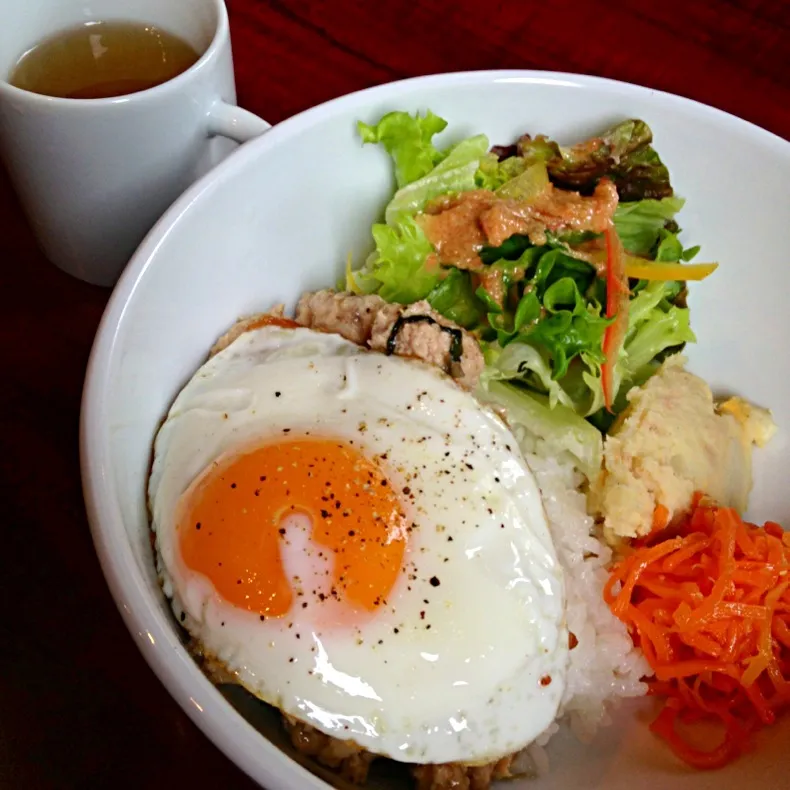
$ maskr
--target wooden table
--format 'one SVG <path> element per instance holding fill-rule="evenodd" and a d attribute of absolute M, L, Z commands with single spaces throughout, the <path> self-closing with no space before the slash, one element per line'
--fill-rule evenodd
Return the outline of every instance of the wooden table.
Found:
<path fill-rule="evenodd" d="M 39 252 L 5 177 L 0 174 L 0 421 L 0 475 L 3 539 L 0 543 L 0 788 L 41 788 L 250 788 L 254 785 L 202 736 L 161 687 L 134 647 L 110 598 L 95 558 L 83 508 L 78 461 L 77 432 L 81 386 L 92 339 L 109 292 L 74 280 L 52 267 Z M 666 0 L 658 4 L 627 0 L 554 0 L 550 2 L 347 0 L 320 2 L 229 0 L 240 103 L 274 123 L 315 104 L 364 87 L 409 76 L 452 70 L 515 67 L 585 72 L 640 83 L 713 104 L 790 139 L 790 9 L 785 0 Z"/>

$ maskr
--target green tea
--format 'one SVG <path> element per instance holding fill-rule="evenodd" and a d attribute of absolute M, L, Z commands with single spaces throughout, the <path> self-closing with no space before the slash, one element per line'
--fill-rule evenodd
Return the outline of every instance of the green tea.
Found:
<path fill-rule="evenodd" d="M 174 35 L 149 24 L 121 21 L 88 23 L 64 30 L 43 40 L 24 53 L 13 69 L 9 82 L 16 87 L 36 93 L 60 98 L 95 99 L 120 96 L 152 88 L 169 80 L 190 68 L 200 57 L 193 47 Z"/>

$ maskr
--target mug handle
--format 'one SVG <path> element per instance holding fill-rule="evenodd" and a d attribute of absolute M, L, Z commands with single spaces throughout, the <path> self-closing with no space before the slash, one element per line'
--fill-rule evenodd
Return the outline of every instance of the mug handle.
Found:
<path fill-rule="evenodd" d="M 208 111 L 208 131 L 211 136 L 221 135 L 241 144 L 261 135 L 271 128 L 270 124 L 256 115 L 242 108 L 217 100 Z"/>

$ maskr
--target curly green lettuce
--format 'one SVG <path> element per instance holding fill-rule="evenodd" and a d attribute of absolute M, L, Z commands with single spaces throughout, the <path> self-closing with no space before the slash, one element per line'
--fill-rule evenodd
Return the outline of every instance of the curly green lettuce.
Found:
<path fill-rule="evenodd" d="M 624 249 L 641 264 L 690 261 L 699 249 L 682 247 L 676 217 L 685 202 L 672 191 L 668 171 L 652 146 L 652 131 L 642 120 L 621 121 L 597 137 L 566 148 L 546 137 L 523 135 L 515 146 L 490 148 L 486 135 L 475 135 L 440 149 L 433 138 L 446 129 L 446 122 L 429 111 L 422 116 L 399 112 L 387 113 L 376 125 L 358 124 L 363 141 L 382 145 L 392 158 L 398 188 L 384 211 L 384 222 L 372 226 L 375 248 L 361 269 L 347 274 L 346 288 L 406 304 L 426 298 L 435 310 L 478 336 L 487 364 L 481 379 L 481 391 L 505 397 L 514 411 L 544 426 L 535 435 L 559 443 L 563 425 L 574 426 L 572 436 L 590 438 L 598 429 L 605 430 L 624 404 L 627 390 L 646 381 L 665 356 L 694 341 L 682 281 L 631 280 L 628 329 L 613 368 L 613 412 L 605 411 L 602 387 L 603 338 L 613 319 L 606 315 L 606 279 L 601 276 L 601 235 L 592 232 L 547 234 L 546 244 L 535 245 L 525 235 L 513 235 L 497 248 L 485 247 L 478 253 L 484 267 L 476 273 L 442 265 L 420 226 L 419 215 L 434 198 L 487 188 L 498 197 L 527 203 L 548 188 L 567 189 L 589 194 L 604 177 L 615 182 L 620 199 L 613 221 Z M 577 447 L 566 447 L 582 465 L 590 462 L 590 456 Z M 497 282 L 494 296 L 485 283 Z"/>
<path fill-rule="evenodd" d="M 395 111 L 384 115 L 376 125 L 369 125 L 361 121 L 358 122 L 358 130 L 363 143 L 380 144 L 393 159 L 397 186 L 401 187 L 423 177 L 429 172 L 443 159 L 444 155 L 432 144 L 432 138 L 446 128 L 448 122 L 429 111 L 422 118 L 418 113 L 412 116 L 405 112 Z"/>

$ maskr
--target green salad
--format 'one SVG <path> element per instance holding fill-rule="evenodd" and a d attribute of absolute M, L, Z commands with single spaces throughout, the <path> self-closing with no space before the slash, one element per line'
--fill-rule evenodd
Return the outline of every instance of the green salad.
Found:
<path fill-rule="evenodd" d="M 684 248 L 676 218 L 685 201 L 674 193 L 667 168 L 652 145 L 652 131 L 642 120 L 626 120 L 588 140 L 566 148 L 544 136 L 523 135 L 512 145 L 494 147 L 482 133 L 441 148 L 433 140 L 448 124 L 430 111 L 422 115 L 391 111 L 373 125 L 357 124 L 363 142 L 382 146 L 393 160 L 396 189 L 384 213 L 384 222 L 372 226 L 375 249 L 359 269 L 347 269 L 345 289 L 357 293 L 376 293 L 386 301 L 407 304 L 426 299 L 434 310 L 476 335 L 487 359 L 480 390 L 505 406 L 520 424 L 536 426 L 542 439 L 558 438 L 588 469 L 597 468 L 601 436 L 627 404 L 625 393 L 646 381 L 666 357 L 694 340 L 686 301 L 686 281 L 704 279 L 717 265 L 692 263 L 700 248 Z"/>

